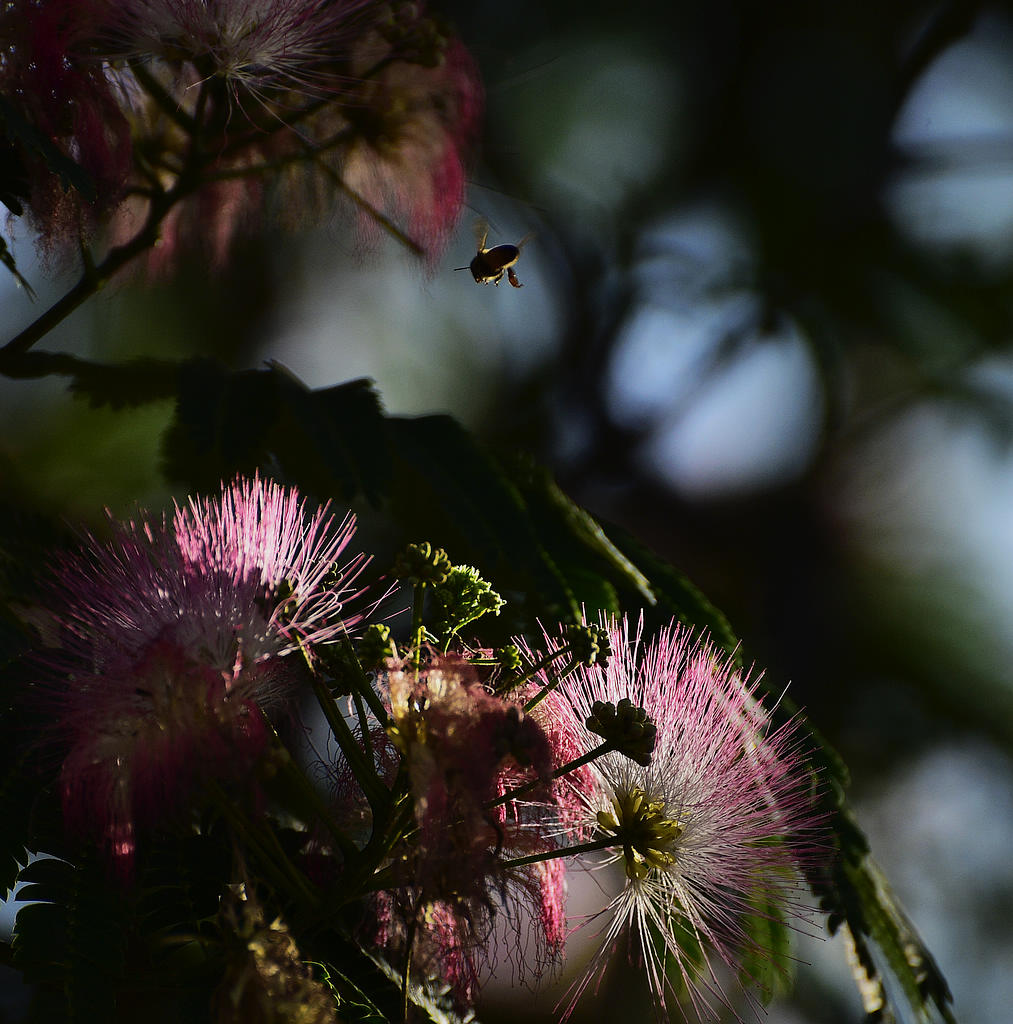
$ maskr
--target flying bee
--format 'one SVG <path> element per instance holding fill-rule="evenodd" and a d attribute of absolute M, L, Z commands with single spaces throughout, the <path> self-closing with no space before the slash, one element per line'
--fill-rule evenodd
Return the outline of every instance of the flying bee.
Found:
<path fill-rule="evenodd" d="M 454 268 L 456 270 L 470 270 L 476 283 L 485 284 L 491 282 L 498 286 L 505 273 L 510 284 L 517 289 L 523 287 L 513 268 L 518 261 L 522 249 L 532 235 L 528 235 L 515 245 L 506 243 L 488 248 L 484 247 L 488 236 L 488 225 L 480 220 L 475 227 L 476 238 L 478 245 L 478 251 L 468 267 Z"/>

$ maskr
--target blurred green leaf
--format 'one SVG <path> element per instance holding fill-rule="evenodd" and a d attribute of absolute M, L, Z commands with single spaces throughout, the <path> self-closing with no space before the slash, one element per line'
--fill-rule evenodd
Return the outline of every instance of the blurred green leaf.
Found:
<path fill-rule="evenodd" d="M 782 995 L 790 991 L 793 983 L 795 962 L 791 955 L 790 931 L 779 908 L 778 901 L 766 898 L 755 907 L 755 912 L 744 918 L 742 925 L 755 944 L 744 949 L 740 965 L 739 980 L 744 987 L 753 986 L 759 991 L 762 1003 L 766 1006 L 776 995 Z"/>

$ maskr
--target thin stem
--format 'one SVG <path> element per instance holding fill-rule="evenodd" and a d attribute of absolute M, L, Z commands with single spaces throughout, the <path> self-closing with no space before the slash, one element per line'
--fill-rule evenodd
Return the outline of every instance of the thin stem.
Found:
<path fill-rule="evenodd" d="M 312 681 L 314 693 L 335 739 L 341 748 L 356 779 L 371 807 L 375 810 L 387 802 L 389 795 L 377 776 L 371 762 L 368 762 L 363 751 L 331 694 L 322 680 L 314 674 Z"/>
<path fill-rule="evenodd" d="M 361 694 L 357 690 L 353 692 L 352 697 L 359 725 L 361 738 L 365 756 L 371 762 L 374 758 L 374 748 L 369 726 L 369 721 Z"/>
<path fill-rule="evenodd" d="M 597 840 L 561 849 L 547 851 L 503 862 L 503 868 L 521 867 L 531 864 L 608 849 L 620 845 L 616 842 L 615 837 L 608 837 Z"/>
<path fill-rule="evenodd" d="M 16 357 L 23 354 L 106 284 L 113 275 L 142 252 L 154 245 L 158 237 L 158 227 L 171 206 L 181 195 L 170 193 L 173 197 L 170 202 L 168 195 L 162 204 L 154 204 L 145 224 L 131 240 L 112 250 L 101 263 L 90 270 L 86 270 L 78 282 L 43 314 L 0 349 L 0 357 Z"/>
<path fill-rule="evenodd" d="M 418 673 L 421 663 L 421 646 L 424 633 L 423 620 L 423 613 L 426 584 L 418 581 L 413 588 L 412 623 L 411 632 L 413 649 L 412 662 L 414 671 Z"/>
<path fill-rule="evenodd" d="M 358 849 L 338 826 L 331 816 L 330 810 L 306 775 L 299 767 L 270 724 L 265 720 L 265 724 L 274 739 L 276 756 L 272 762 L 293 786 L 299 797 L 313 812 L 327 830 L 341 851 L 346 862 L 358 856 Z"/>
<path fill-rule="evenodd" d="M 414 817 L 414 806 L 410 794 L 402 787 L 403 777 L 399 774 L 392 791 L 400 794 L 392 802 L 392 809 L 387 813 L 378 813 L 374 818 L 373 834 L 361 853 L 359 870 L 342 876 L 342 890 L 340 906 L 353 902 L 363 894 L 391 887 L 394 880 L 394 864 L 389 864 L 378 871 L 375 866 L 386 862 L 397 845 L 409 835 L 408 827 Z"/>
<path fill-rule="evenodd" d="M 409 1009 L 409 983 L 413 948 L 417 927 L 417 922 L 414 915 L 408 927 L 406 939 L 405 963 L 401 991 L 401 1024 L 407 1024 Z"/>
<path fill-rule="evenodd" d="M 516 690 L 538 673 L 549 666 L 554 661 L 571 652 L 571 644 L 566 644 L 561 647 L 544 655 L 539 661 L 532 665 L 523 673 L 517 677 L 509 679 L 509 687 L 503 689 Z"/>
<path fill-rule="evenodd" d="M 348 667 L 354 672 L 356 685 L 353 689 L 355 693 L 365 700 L 367 706 L 381 726 L 386 727 L 390 722 L 390 717 L 387 710 L 372 685 L 367 675 L 363 670 L 350 640 L 347 635 L 342 638 L 342 643 Z"/>
<path fill-rule="evenodd" d="M 391 220 L 345 182 L 338 172 L 325 163 L 317 161 L 317 165 L 352 202 L 365 212 L 398 241 L 416 255 L 421 257 L 425 256 L 425 249 L 406 234 Z"/>
<path fill-rule="evenodd" d="M 313 909 L 320 900 L 307 881 L 291 862 L 270 829 L 258 828 L 239 810 L 235 807 L 221 787 L 212 780 L 208 785 L 208 789 L 219 811 L 228 822 L 235 833 L 257 856 L 265 872 L 272 877 L 273 883 L 279 891 L 288 892 L 308 908 Z"/>
<path fill-rule="evenodd" d="M 157 243 L 160 225 L 175 204 L 202 185 L 200 172 L 206 159 L 199 152 L 196 137 L 192 136 L 190 149 L 185 164 L 186 171 L 170 190 L 153 199 L 144 225 L 128 242 L 112 249 L 101 263 L 93 267 L 87 266 L 77 284 L 31 324 L 0 349 L 0 358 L 20 356 L 97 292 L 121 269 L 141 253 Z M 207 90 L 203 88 L 197 107 L 203 110 Z"/>
<path fill-rule="evenodd" d="M 555 780 L 577 769 L 615 748 L 611 742 L 605 741 L 590 751 L 557 768 L 551 775 L 551 779 Z M 483 805 L 483 810 L 489 810 L 522 796 L 541 785 L 544 780 L 536 778 L 505 793 L 501 796 Z"/>
<path fill-rule="evenodd" d="M 579 664 L 575 659 L 555 678 L 547 684 L 533 697 L 524 705 L 524 710 L 527 714 L 542 701 L 550 693 L 557 688 L 564 679 L 575 671 Z"/>

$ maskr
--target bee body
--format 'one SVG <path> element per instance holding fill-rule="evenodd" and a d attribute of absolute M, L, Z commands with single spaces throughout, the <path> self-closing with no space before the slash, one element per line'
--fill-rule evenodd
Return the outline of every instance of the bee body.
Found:
<path fill-rule="evenodd" d="M 506 272 L 513 287 L 521 287 L 512 268 L 518 261 L 520 254 L 520 248 L 512 244 L 500 244 L 488 249 L 481 249 L 470 263 L 469 268 L 476 283 L 493 283 L 497 285 Z"/>
<path fill-rule="evenodd" d="M 476 235 L 478 242 L 478 251 L 468 267 L 454 268 L 458 270 L 469 269 L 476 283 L 486 284 L 491 282 L 497 286 L 505 275 L 512 286 L 516 288 L 524 287 L 513 269 L 520 256 L 521 250 L 528 239 L 524 239 L 516 245 L 507 243 L 485 248 L 488 230 L 480 225 Z"/>

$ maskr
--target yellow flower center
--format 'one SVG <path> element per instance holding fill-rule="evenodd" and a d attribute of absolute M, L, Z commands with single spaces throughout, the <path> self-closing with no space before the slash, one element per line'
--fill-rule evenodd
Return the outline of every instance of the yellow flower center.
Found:
<path fill-rule="evenodd" d="M 614 835 L 623 848 L 627 876 L 632 880 L 642 880 L 654 869 L 666 869 L 676 862 L 676 856 L 674 848 L 684 829 L 684 824 L 665 816 L 665 804 L 663 800 L 650 800 L 643 789 L 635 787 L 624 793 L 615 795 L 612 801 L 613 812 L 601 811 L 597 813 L 597 821 L 602 829 Z"/>

